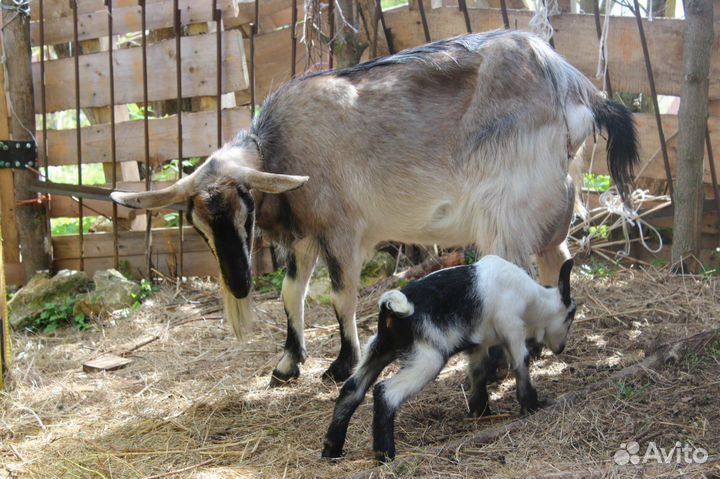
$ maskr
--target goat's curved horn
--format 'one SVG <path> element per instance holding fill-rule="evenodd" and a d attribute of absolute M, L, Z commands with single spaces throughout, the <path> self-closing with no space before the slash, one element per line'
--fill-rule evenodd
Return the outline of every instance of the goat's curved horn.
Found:
<path fill-rule="evenodd" d="M 278 194 L 296 189 L 304 185 L 308 180 L 309 176 L 302 176 L 279 174 L 263 172 L 249 168 L 243 168 L 241 175 L 244 182 L 249 188 L 258 190 L 267 193 Z"/>
<path fill-rule="evenodd" d="M 192 191 L 192 182 L 189 176 L 182 179 L 170 186 L 159 190 L 143 192 L 114 192 L 110 195 L 112 200 L 121 205 L 132 208 L 151 209 L 158 209 L 176 203 L 181 202 L 191 195 Z"/>

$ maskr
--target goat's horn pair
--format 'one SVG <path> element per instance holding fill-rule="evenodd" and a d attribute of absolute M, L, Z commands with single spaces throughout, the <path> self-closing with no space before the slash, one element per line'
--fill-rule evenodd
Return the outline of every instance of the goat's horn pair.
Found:
<path fill-rule="evenodd" d="M 181 179 L 171 186 L 156 191 L 140 192 L 115 192 L 111 193 L 112 200 L 121 205 L 132 208 L 155 209 L 184 201 L 198 190 L 199 185 L 195 185 L 197 176 L 202 171 L 202 167 L 192 174 Z M 216 165 L 219 169 L 216 176 L 232 178 L 245 185 L 250 189 L 255 189 L 268 193 L 278 194 L 298 188 L 308 180 L 307 176 L 286 175 L 262 172 L 254 169 L 235 165 L 230 162 L 222 161 Z"/>

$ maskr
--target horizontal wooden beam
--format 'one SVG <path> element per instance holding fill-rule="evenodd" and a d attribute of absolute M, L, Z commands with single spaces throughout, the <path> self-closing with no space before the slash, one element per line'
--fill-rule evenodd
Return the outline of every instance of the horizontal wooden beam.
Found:
<path fill-rule="evenodd" d="M 87 7 L 88 2 L 79 2 L 80 6 L 87 5 L 78 16 L 78 39 L 83 40 L 94 39 L 107 36 L 107 11 L 102 1 L 93 7 Z M 48 9 L 57 6 L 52 0 L 45 0 L 44 10 L 46 15 L 45 26 L 45 45 L 64 43 L 73 41 L 73 20 L 71 15 L 57 16 L 57 12 Z M 141 31 L 141 10 L 136 0 L 125 6 L 117 0 L 113 0 L 113 35 L 120 35 Z M 174 27 L 173 0 L 168 0 L 147 2 L 146 11 L 146 26 L 148 30 Z M 181 20 L 184 25 L 213 21 L 213 0 L 180 0 Z M 224 14 L 230 18 L 235 18 L 237 7 L 232 0 L 220 0 L 219 4 Z M 31 33 L 33 46 L 40 46 L 40 30 L 39 22 L 32 22 Z M 69 1 L 63 1 L 63 6 L 69 6 Z M 96 10 L 88 11 L 88 8 L 100 7 Z"/>
<path fill-rule="evenodd" d="M 233 18 L 227 19 L 227 26 L 232 27 L 243 24 L 254 22 L 255 12 L 255 2 L 253 1 L 240 1 L 238 5 L 238 14 Z M 269 16 L 288 9 L 292 8 L 292 0 L 265 0 L 261 2 L 259 10 L 260 16 Z M 298 18 L 302 20 L 304 10 L 302 1 L 298 1 Z"/>
<path fill-rule="evenodd" d="M 113 244 L 113 237 L 111 233 L 92 233 L 84 236 L 84 258 L 113 258 L 114 253 Z M 153 252 L 160 254 L 172 254 L 179 251 L 179 233 L 178 228 L 153 229 Z M 80 259 L 80 244 L 78 235 L 63 235 L 53 237 L 53 252 L 56 260 Z M 119 233 L 119 253 L 121 257 L 137 255 L 141 256 L 145 254 L 144 231 L 128 231 Z M 190 226 L 184 228 L 184 252 L 201 252 L 210 251 L 207 245 L 200 235 Z"/>
<path fill-rule="evenodd" d="M 217 262 L 210 251 L 196 252 L 185 251 L 183 257 L 183 276 L 203 277 L 210 276 L 217 277 L 219 272 Z M 154 269 L 165 275 L 175 275 L 177 268 L 179 255 L 179 251 L 172 253 L 153 253 L 152 260 Z M 145 277 L 147 264 L 145 254 L 140 255 L 122 256 L 120 260 L 130 273 L 138 277 Z M 101 258 L 86 258 L 83 263 L 84 271 L 91 277 L 97 270 L 105 270 L 114 267 L 114 258 L 109 257 Z M 80 259 L 54 259 L 53 264 L 54 270 L 67 269 L 80 270 Z M 84 237 L 89 238 L 91 234 Z"/>
<path fill-rule="evenodd" d="M 183 152 L 186 157 L 206 157 L 217 148 L 217 120 L 215 110 L 191 113 L 183 113 Z M 177 158 L 177 120 L 175 115 L 159 119 L 153 119 L 149 121 L 150 154 L 153 165 L 158 165 L 167 160 Z M 143 161 L 144 128 L 143 121 L 136 120 L 117 123 L 116 128 L 116 153 L 118 162 Z M 83 163 L 111 162 L 111 129 L 109 124 L 99 124 L 82 128 Z M 50 165 L 75 165 L 77 160 L 76 134 L 73 130 L 48 130 L 48 157 Z M 229 141 L 239 130 L 249 127 L 249 111 L 245 108 L 240 107 L 222 110 L 223 132 L 224 140 Z M 42 134 L 38 133 L 38 139 L 42 143 Z M 40 146 L 39 151 L 44 151 Z"/>
<path fill-rule="evenodd" d="M 43 5 L 45 17 L 47 19 L 73 15 L 70 1 L 64 0 L 44 0 Z M 105 9 L 105 5 L 104 0 L 83 0 L 78 2 L 78 13 L 81 14 L 93 13 Z M 30 0 L 31 21 L 39 21 L 39 0 Z M 118 8 L 134 6 L 138 4 L 138 0 L 113 0 L 113 6 Z M 154 3 L 159 0 L 147 0 L 148 3 Z"/>
<path fill-rule="evenodd" d="M 199 35 L 182 38 L 182 89 L 184 97 L 203 96 L 212 96 L 216 94 L 216 67 L 215 56 L 216 40 L 215 35 Z M 170 39 L 147 46 L 148 76 L 148 97 L 150 101 L 176 99 L 176 80 L 175 39 Z M 80 107 L 101 107 L 110 105 L 108 56 L 104 51 L 80 56 Z M 117 50 L 114 56 L 115 68 L 115 104 L 139 103 L 143 98 L 142 55 L 140 47 Z M 74 58 L 65 58 L 46 62 L 46 86 L 47 112 L 75 109 L 75 99 L 70 89 L 75 82 L 74 69 Z M 222 83 L 223 93 L 247 89 L 249 84 L 242 34 L 238 31 L 223 32 L 223 74 Z M 33 78 L 35 91 L 40 92 L 40 65 L 36 62 L 33 66 Z M 41 113 L 41 94 L 35 96 L 35 111 Z"/>
<path fill-rule="evenodd" d="M 633 17 L 612 17 L 610 21 L 610 33 L 608 39 L 608 53 L 611 81 L 615 92 L 650 93 L 636 22 Z M 683 81 L 682 34 L 685 23 L 682 19 L 658 18 L 644 23 L 658 94 L 680 96 Z M 568 61 L 599 85 L 601 80 L 595 79 L 598 56 L 598 41 L 595 34 L 594 17 L 590 15 L 565 13 L 551 17 L 551 22 L 556 31 L 554 38 L 556 48 Z M 406 8 L 395 8 L 385 13 L 386 26 L 391 29 L 394 42 L 397 50 L 419 45 L 425 43 L 420 17 Z M 464 14 L 457 8 L 445 7 L 426 11 L 427 19 L 432 39 L 437 40 L 465 33 Z M 500 10 L 470 8 L 469 13 L 473 31 L 478 32 L 503 28 Z M 720 49 L 715 48 L 712 53 L 710 80 L 710 98 L 720 98 Z M 510 24 L 520 30 L 529 30 L 529 22 L 535 12 L 516 10 L 509 10 Z M 720 31 L 720 22 L 715 22 L 716 36 Z"/>
<path fill-rule="evenodd" d="M 217 262 L 204 241 L 192 227 L 185 227 L 183 231 L 184 237 L 184 250 L 183 273 L 187 276 L 216 276 L 218 272 Z M 153 229 L 153 263 L 158 270 L 165 274 L 174 274 L 179 257 L 179 228 Z M 84 269 L 90 276 L 97 270 L 112 268 L 114 263 L 113 250 L 113 238 L 111 233 L 84 234 Z M 127 263 L 131 272 L 144 277 L 146 264 L 144 242 L 144 231 L 119 232 L 119 246 L 120 260 Z M 75 235 L 53 236 L 54 269 L 80 269 L 79 237 Z"/>

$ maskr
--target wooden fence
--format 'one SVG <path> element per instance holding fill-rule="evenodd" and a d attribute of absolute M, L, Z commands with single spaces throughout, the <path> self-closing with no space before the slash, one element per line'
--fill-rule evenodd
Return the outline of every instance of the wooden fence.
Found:
<path fill-rule="evenodd" d="M 149 0 L 145 2 L 146 64 L 138 37 L 144 11 L 135 0 L 113 0 L 112 22 L 113 36 L 109 38 L 107 5 L 101 0 L 78 0 L 75 13 L 67 0 L 43 0 L 43 21 L 40 17 L 40 0 L 33 0 L 31 34 L 35 46 L 45 45 L 44 66 L 37 52 L 33 66 L 36 112 L 49 114 L 80 108 L 91 124 L 80 128 L 79 152 L 77 129 L 48 129 L 45 135 L 38 121 L 39 150 L 47 155 L 40 160 L 51 166 L 103 163 L 108 189 L 114 172 L 118 190 L 145 190 L 140 164 L 155 168 L 179 157 L 179 146 L 184 159 L 208 156 L 218 145 L 218 120 L 224 141 L 249 124 L 253 90 L 258 105 L 271 90 L 291 78 L 292 0 L 261 0 L 256 23 L 254 3 L 228 0 L 179 0 L 181 30 L 175 22 L 174 0 Z M 144 212 L 118 207 L 117 216 L 121 228 L 115 240 L 112 232 L 53 236 L 54 268 L 83 268 L 88 271 L 114 266 L 116 245 L 120 260 L 135 273 L 144 271 L 146 260 L 145 230 L 147 223 Z M 504 27 L 501 9 L 468 7 L 466 12 L 451 2 L 425 1 L 424 22 L 419 9 L 406 6 L 386 10 L 381 17 L 395 51 L 424 43 L 428 34 L 433 41 L 467 32 L 468 25 L 474 33 Z M 163 227 L 152 230 L 152 267 L 166 274 L 205 275 L 216 273 L 216 264 L 203 241 L 191 228 Z M 608 50 L 609 77 L 615 92 L 651 94 L 637 26 L 633 17 L 611 17 Z M 657 18 L 652 21 L 643 20 L 658 95 L 680 96 L 682 82 L 682 43 L 683 19 Z M 564 12 L 550 18 L 555 31 L 554 47 L 600 87 L 602 81 L 595 78 L 599 47 L 593 15 Z M 10 284 L 23 282 L 19 265 L 17 231 L 14 225 L 14 203 L 10 170 L 0 170 L 0 199 L 2 206 L 2 225 L 6 238 L 5 258 Z M 666 181 L 654 114 L 640 113 L 636 115 L 640 136 L 644 178 Z M 715 45 L 710 78 L 711 117 L 708 123 L 713 150 L 720 152 L 720 49 Z M 53 195 L 49 205 L 50 217 L 76 217 L 81 214 L 80 203 L 71 197 Z M 672 174 L 675 170 L 676 115 L 662 115 Z M 147 99 L 159 117 L 147 121 L 147 156 L 145 152 L 145 121 L 129 117 L 128 104 L 142 105 Z M 113 216 L 113 208 L 110 202 L 87 199 L 82 204 L 83 215 Z M 533 11 L 513 9 L 506 11 L 511 28 L 528 30 Z M 374 35 L 373 15 L 365 11 L 366 31 L 376 38 L 378 55 L 390 50 L 384 32 Z M 706 234 L 718 234 L 718 211 L 708 213 Z M 7 138 L 6 106 L 0 98 L 0 138 Z M 305 46 L 297 44 L 296 71 L 305 69 Z M 79 98 L 75 99 L 75 39 L 78 44 Z M 111 95 L 108 47 L 113 52 L 114 103 Z M 706 160 L 705 179 L 708 199 L 712 197 L 710 168 Z M 594 173 L 606 174 L 603 155 L 595 159 Z M 178 63 L 175 32 L 182 30 Z M 111 111 L 115 117 L 115 144 L 112 140 Z M 220 45 L 221 63 L 218 68 L 216 50 Z M 177 103 L 179 74 L 182 101 Z M 178 109 L 181 113 L 182 130 L 178 130 Z M 77 34 L 75 38 L 74 12 L 77 16 Z M 376 2 L 358 2 L 367 8 Z M 250 57 L 251 43 L 255 62 Z M 523 5 L 519 0 L 509 6 Z"/>

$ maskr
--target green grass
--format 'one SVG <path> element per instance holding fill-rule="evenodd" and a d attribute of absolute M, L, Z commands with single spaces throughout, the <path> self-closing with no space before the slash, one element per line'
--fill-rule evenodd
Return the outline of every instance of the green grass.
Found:
<path fill-rule="evenodd" d="M 601 192 L 607 191 L 611 185 L 611 180 L 610 176 L 606 175 L 598 175 L 590 173 L 586 173 L 584 176 L 584 185 L 585 189 L 592 191 Z"/>
<path fill-rule="evenodd" d="M 383 10 L 384 10 L 401 5 L 407 5 L 409 1 L 405 0 L 381 0 L 381 6 Z"/>
<path fill-rule="evenodd" d="M 261 293 L 266 293 L 275 291 L 279 294 L 281 292 L 283 280 L 285 275 L 285 269 L 279 269 L 274 272 L 257 277 L 253 279 L 255 289 Z"/>
<path fill-rule="evenodd" d="M 79 218 L 58 217 L 60 218 L 51 218 L 51 230 L 52 236 L 78 234 L 79 232 Z M 83 216 L 83 232 L 88 234 L 90 226 L 97 220 L 97 216 Z"/>
<path fill-rule="evenodd" d="M 590 236 L 599 238 L 604 239 L 608 239 L 609 233 L 608 226 L 603 224 L 598 226 L 591 226 L 589 230 Z"/>
<path fill-rule="evenodd" d="M 630 401 L 644 394 L 649 387 L 649 384 L 637 386 L 623 382 L 618 383 L 619 395 L 622 399 Z"/>
<path fill-rule="evenodd" d="M 581 265 L 580 269 L 580 273 L 586 276 L 596 279 L 602 279 L 611 277 L 614 273 L 615 270 L 612 264 L 605 261 L 599 260 L 594 257 L 592 257 L 589 263 Z"/>
<path fill-rule="evenodd" d="M 75 302 L 75 298 L 67 298 L 64 302 L 59 304 L 49 303 L 45 304 L 42 311 L 33 318 L 27 330 L 31 332 L 42 332 L 48 334 L 52 333 L 65 326 L 72 326 L 79 330 L 84 330 L 89 328 L 90 326 L 85 315 L 81 313 L 76 315 L 73 313 Z"/>
<path fill-rule="evenodd" d="M 77 177 L 77 166 L 73 165 L 64 165 L 60 166 L 49 166 L 49 178 L 52 182 L 71 184 L 78 184 Z M 83 185 L 96 185 L 106 183 L 105 174 L 101 163 L 95 163 L 91 164 L 83 164 L 82 169 Z"/>

